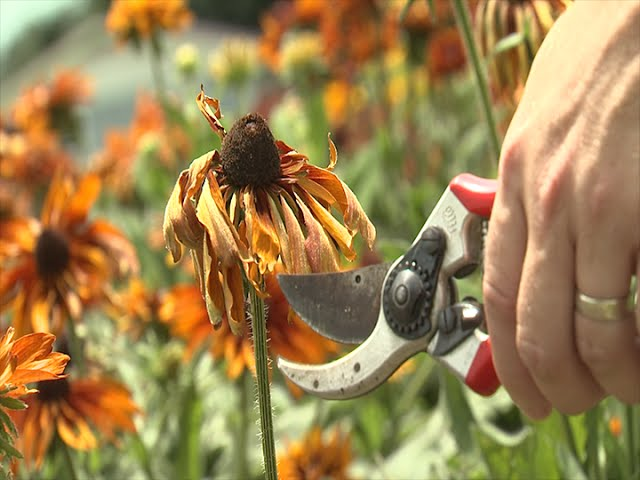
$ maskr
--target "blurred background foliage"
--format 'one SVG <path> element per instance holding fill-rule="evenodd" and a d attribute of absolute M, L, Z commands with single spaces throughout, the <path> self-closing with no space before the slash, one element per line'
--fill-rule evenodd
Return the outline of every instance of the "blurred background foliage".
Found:
<path fill-rule="evenodd" d="M 338 147 L 337 174 L 351 187 L 379 232 L 374 252 L 362 251 L 358 264 L 394 260 L 410 244 L 448 181 L 461 171 L 494 177 L 497 166 L 474 75 L 449 0 L 254 0 L 174 2 L 189 12 L 184 24 L 156 22 L 148 32 L 104 26 L 113 5 L 109 0 L 94 0 L 27 26 L 9 46 L 3 46 L 0 62 L 2 93 L 0 159 L 0 236 L 7 243 L 17 218 L 37 217 L 56 170 L 76 180 L 95 174 L 103 187 L 89 217 L 108 220 L 133 245 L 140 268 L 126 279 L 110 278 L 103 289 L 109 294 L 85 308 L 81 316 L 58 331 L 58 349 L 71 352 L 69 384 L 98 372 L 125 387 L 137 408 L 134 431 L 123 430 L 113 439 L 91 418 L 84 419 L 100 439 L 98 448 L 86 448 L 55 432 L 40 462 L 4 455 L 5 473 L 24 479 L 137 479 L 260 478 L 262 472 L 250 360 L 246 360 L 246 341 L 211 329 L 202 303 L 185 294 L 196 286 L 189 261 L 173 266 L 164 251 L 161 228 L 164 207 L 178 175 L 195 158 L 220 146 L 193 101 L 203 83 L 208 94 L 220 99 L 225 128 L 249 110 L 266 116 L 275 135 L 323 167 L 328 164 L 327 133 Z M 377 391 L 353 401 L 324 401 L 293 390 L 273 371 L 273 401 L 280 474 L 285 478 L 431 479 L 436 478 L 640 478 L 640 410 L 609 399 L 585 415 L 570 417 L 555 413 L 546 421 L 532 423 L 522 416 L 503 390 L 488 399 L 476 396 L 426 355 L 418 355 Z M 557 16 L 571 3 L 563 0 L 471 0 L 466 3 L 489 82 L 491 108 L 499 135 L 504 134 L 537 47 Z M 63 47 L 70 34 L 85 25 L 96 48 L 80 58 Z M 0 309 L 1 330 L 16 322 L 16 307 L 9 302 Z M 481 297 L 478 274 L 463 282 L 463 293 Z M 29 401 L 59 405 L 72 397 L 65 392 Z M 17 265 L 14 256 L 0 254 L 3 276 Z M 302 343 L 312 349 L 318 340 L 309 334 Z M 284 339 L 293 326 L 280 322 Z M 274 292 L 271 313 L 282 299 Z M 275 312 L 267 325 L 276 325 Z"/>

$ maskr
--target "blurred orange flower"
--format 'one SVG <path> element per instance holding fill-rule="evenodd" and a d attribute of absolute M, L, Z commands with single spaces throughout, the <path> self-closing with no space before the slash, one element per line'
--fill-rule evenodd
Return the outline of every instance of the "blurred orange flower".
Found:
<path fill-rule="evenodd" d="M 326 439 L 320 427 L 314 426 L 303 439 L 289 444 L 286 450 L 278 455 L 278 475 L 281 480 L 321 480 L 325 479 L 344 480 L 348 479 L 348 469 L 352 459 L 352 455 L 349 436 L 341 432 L 336 426 Z"/>
<path fill-rule="evenodd" d="M 107 313 L 115 320 L 119 332 L 127 334 L 135 338 L 139 338 L 145 328 L 152 320 L 157 310 L 158 296 L 155 290 L 148 288 L 142 279 L 138 277 L 131 277 L 125 288 L 113 294 L 112 301 L 107 309 Z"/>
<path fill-rule="evenodd" d="M 198 106 L 222 141 L 221 151 L 214 150 L 194 160 L 189 169 L 182 172 L 167 204 L 163 229 L 166 243 L 176 262 L 182 257 L 183 245 L 191 251 L 211 322 L 216 325 L 225 317 L 234 333 L 242 333 L 245 321 L 243 273 L 257 291 L 263 292 L 262 278 L 265 273 L 273 271 L 280 262 L 287 273 L 339 270 L 338 248 L 350 261 L 356 257 L 353 240 L 359 231 L 370 248 L 375 238 L 375 230 L 352 191 L 332 172 L 337 160 L 336 146 L 329 140 L 330 164 L 326 170 L 310 164 L 307 157 L 281 141 L 275 141 L 266 121 L 259 114 L 249 114 L 237 121 L 228 134 L 220 122 L 219 101 L 201 93 L 197 97 Z M 333 208 L 340 213 L 345 225 L 332 216 Z"/>
<path fill-rule="evenodd" d="M 12 120 L 19 129 L 25 132 L 31 132 L 35 134 L 45 135 L 50 131 L 62 132 L 77 127 L 73 125 L 72 111 L 75 106 L 87 102 L 93 93 L 93 87 L 88 77 L 78 70 L 72 69 L 60 70 L 49 83 L 40 83 L 25 90 L 15 103 L 12 114 Z"/>
<path fill-rule="evenodd" d="M 441 28 L 433 32 L 427 45 L 427 65 L 430 78 L 439 79 L 460 71 L 464 69 L 466 65 L 466 57 L 465 48 L 457 27 L 453 26 Z"/>
<path fill-rule="evenodd" d="M 118 229 L 104 220 L 88 220 L 88 214 L 100 191 L 100 180 L 94 175 L 87 175 L 76 184 L 68 177 L 57 175 L 53 179 L 41 212 L 41 218 L 20 217 L 2 221 L 0 225 L 0 267 L 3 271 L 0 281 L 0 312 L 10 310 L 13 314 L 13 323 L 19 335 L 32 331 L 39 331 L 59 333 L 67 317 L 77 321 L 86 306 L 105 299 L 109 290 L 108 282 L 113 276 L 138 271 L 138 263 L 134 247 Z"/>
<path fill-rule="evenodd" d="M 97 432 L 113 443 L 117 442 L 117 432 L 136 432 L 133 417 L 139 410 L 125 387 L 114 380 L 103 377 L 94 377 L 75 380 L 65 379 L 41 382 L 36 385 L 39 392 L 24 399 L 29 408 L 22 410 L 9 412 L 19 433 L 15 447 L 22 452 L 25 462 L 39 468 L 56 432 L 64 443 L 77 450 L 87 450 L 95 448 L 100 444 Z"/>
<path fill-rule="evenodd" d="M 55 339 L 54 335 L 47 333 L 34 333 L 23 336 L 14 340 L 15 332 L 14 327 L 9 327 L 0 340 L 0 394 L 15 398 L 28 394 L 37 393 L 36 389 L 28 388 L 26 384 L 48 380 L 54 380 L 64 378 L 63 372 L 69 359 L 68 355 L 52 351 L 52 346 Z"/>
<path fill-rule="evenodd" d="M 203 345 L 207 345 L 213 358 L 226 361 L 226 375 L 234 381 L 247 369 L 255 374 L 255 359 L 253 353 L 253 344 L 249 334 L 250 323 L 246 322 L 240 335 L 234 335 L 227 322 L 223 322 L 216 329 L 211 326 L 204 301 L 198 287 L 194 285 L 180 285 L 174 287 L 163 296 L 160 303 L 159 314 L 160 319 L 168 324 L 173 335 L 187 341 L 186 357 L 190 358 L 197 349 Z M 270 296 L 266 297 L 268 342 L 271 357 L 281 356 L 303 363 L 320 363 L 326 360 L 329 355 L 338 353 L 339 345 L 316 333 L 301 320 L 290 308 L 280 288 L 275 275 L 271 274 L 265 277 L 266 291 Z M 296 386 L 288 384 L 295 395 L 303 393 Z"/>
<path fill-rule="evenodd" d="M 71 174 L 75 169 L 72 158 L 61 146 L 57 136 L 53 131 L 44 129 L 36 131 L 32 129 L 26 132 L 9 128 L 3 125 L 0 129 L 0 179 L 19 183 L 26 188 L 20 191 L 32 190 L 37 186 L 47 185 L 51 178 L 51 172 L 62 171 Z"/>
<path fill-rule="evenodd" d="M 120 43 L 131 41 L 137 42 L 144 39 L 149 39 L 160 30 L 180 30 L 191 24 L 193 16 L 185 0 L 112 0 L 105 22 L 107 30 L 114 34 Z"/>

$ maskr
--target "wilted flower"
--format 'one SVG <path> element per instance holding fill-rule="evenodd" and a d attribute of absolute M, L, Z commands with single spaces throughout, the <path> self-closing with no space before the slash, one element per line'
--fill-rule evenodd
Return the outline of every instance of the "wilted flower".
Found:
<path fill-rule="evenodd" d="M 112 2 L 105 21 L 107 29 L 115 35 L 120 43 L 131 41 L 137 44 L 140 40 L 149 39 L 159 31 L 181 30 L 192 22 L 193 16 L 184 0 L 112 0 Z"/>
<path fill-rule="evenodd" d="M 64 378 L 63 372 L 69 359 L 68 355 L 57 352 L 52 352 L 52 346 L 55 339 L 54 335 L 47 333 L 32 333 L 14 340 L 15 332 L 14 327 L 9 327 L 0 340 L 0 394 L 15 398 L 30 394 L 37 393 L 36 389 L 28 388 L 27 384 L 37 382 Z"/>
<path fill-rule="evenodd" d="M 227 323 L 220 324 L 218 328 L 212 330 L 204 301 L 197 286 L 193 285 L 178 285 L 166 293 L 160 301 L 159 316 L 162 321 L 167 322 L 173 335 L 187 341 L 186 355 L 188 359 L 200 347 L 207 346 L 214 359 L 226 362 L 226 373 L 230 379 L 235 380 L 247 369 L 255 374 L 255 361 L 252 340 L 249 335 L 250 325 L 248 321 L 244 324 L 240 335 L 234 334 Z M 266 300 L 267 310 L 267 330 L 269 338 L 268 346 L 272 357 L 281 356 L 303 363 L 321 363 L 330 355 L 338 351 L 338 345 L 316 333 L 291 311 L 274 274 L 265 277 L 265 289 L 269 296 Z M 295 395 L 302 392 L 291 383 L 290 387 Z"/>
<path fill-rule="evenodd" d="M 321 480 L 325 479 L 344 480 L 348 479 L 348 469 L 352 460 L 352 456 L 349 436 L 341 432 L 336 426 L 326 439 L 319 426 L 314 426 L 303 439 L 289 444 L 286 451 L 278 455 L 279 465 L 279 478 L 283 480 Z"/>
<path fill-rule="evenodd" d="M 352 239 L 359 231 L 371 248 L 376 232 L 353 193 L 332 171 L 338 158 L 334 144 L 329 139 L 330 163 L 326 170 L 310 164 L 307 157 L 281 141 L 275 141 L 265 120 L 258 114 L 249 114 L 237 121 L 228 134 L 220 122 L 221 116 L 218 100 L 200 93 L 197 97 L 198 106 L 222 141 L 221 152 L 214 150 L 194 160 L 189 169 L 182 172 L 167 205 L 163 229 L 166 242 L 176 262 L 181 258 L 183 246 L 190 248 L 211 321 L 215 326 L 225 317 L 234 333 L 241 333 L 245 321 L 243 274 L 257 291 L 264 292 L 263 275 L 274 270 L 281 263 L 285 272 L 335 271 L 339 269 L 338 248 L 351 261 L 357 256 Z M 332 208 L 341 214 L 344 225 L 332 216 Z"/>
<path fill-rule="evenodd" d="M 138 264 L 134 248 L 120 231 L 104 220 L 88 220 L 88 213 L 100 191 L 100 180 L 94 175 L 84 176 L 77 185 L 68 177 L 57 175 L 53 180 L 43 206 L 40 219 L 25 217 L 14 218 L 0 222 L 0 267 L 3 273 L 0 279 L 0 311 L 9 310 L 13 312 L 13 324 L 20 335 L 30 331 L 59 332 L 67 317 L 78 321 L 85 307 L 104 299 L 107 293 L 109 280 L 115 275 L 138 271 Z"/>
<path fill-rule="evenodd" d="M 487 59 L 490 83 L 497 97 L 511 104 L 518 103 L 522 86 L 525 82 L 534 58 L 543 40 L 558 16 L 571 4 L 573 0 L 480 0 L 475 13 L 475 33 L 480 47 Z M 514 33 L 523 35 L 522 41 L 515 47 L 496 54 L 494 50 L 499 41 Z"/>
<path fill-rule="evenodd" d="M 74 380 L 66 379 L 41 382 L 37 384 L 38 393 L 30 396 L 25 400 L 29 408 L 9 412 L 19 432 L 16 446 L 24 455 L 25 462 L 39 467 L 56 433 L 64 443 L 77 450 L 87 450 L 96 448 L 99 444 L 98 432 L 110 442 L 117 442 L 117 432 L 135 432 L 135 426 L 132 418 L 139 410 L 133 401 L 128 390 L 117 381 L 105 377 L 94 377 Z"/>

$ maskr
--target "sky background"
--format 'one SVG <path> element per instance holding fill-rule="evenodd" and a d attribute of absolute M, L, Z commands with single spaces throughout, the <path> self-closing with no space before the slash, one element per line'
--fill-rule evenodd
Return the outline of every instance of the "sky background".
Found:
<path fill-rule="evenodd" d="M 0 51 L 4 51 L 19 34 L 24 29 L 41 19 L 67 11 L 72 8 L 76 8 L 88 0 L 0 0 Z"/>

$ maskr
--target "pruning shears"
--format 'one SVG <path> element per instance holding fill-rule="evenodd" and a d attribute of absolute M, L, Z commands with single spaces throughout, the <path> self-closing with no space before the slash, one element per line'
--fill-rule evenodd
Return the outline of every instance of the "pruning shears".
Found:
<path fill-rule="evenodd" d="M 494 202 L 497 182 L 464 173 L 457 176 L 451 181 L 409 249 L 393 263 L 379 264 L 342 272 L 278 276 L 280 285 L 293 310 L 316 331 L 326 337 L 342 343 L 358 344 L 350 353 L 330 363 L 315 365 L 299 364 L 279 357 L 277 364 L 282 373 L 305 391 L 327 399 L 346 399 L 366 394 L 380 385 L 409 358 L 420 352 L 426 352 L 450 369 L 474 391 L 485 396 L 493 394 L 500 385 L 493 363 L 489 336 L 482 330 L 484 314 L 482 305 L 473 298 L 458 299 L 456 280 L 470 274 L 482 263 L 484 231 Z"/>

